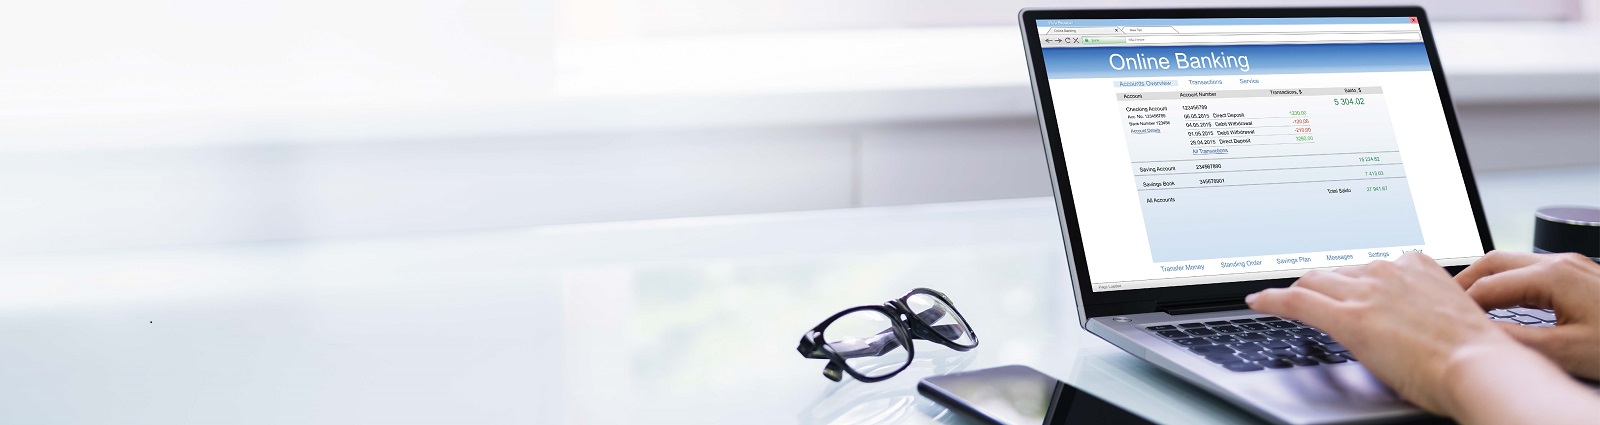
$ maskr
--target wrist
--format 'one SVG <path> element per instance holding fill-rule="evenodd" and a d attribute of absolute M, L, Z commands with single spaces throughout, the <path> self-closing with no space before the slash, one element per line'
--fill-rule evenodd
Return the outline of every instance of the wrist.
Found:
<path fill-rule="evenodd" d="M 1500 387 L 1497 382 L 1514 382 L 1518 373 L 1527 372 L 1505 367 L 1509 364 L 1543 364 L 1543 359 L 1539 354 L 1523 346 L 1497 328 L 1480 334 L 1465 344 L 1460 345 L 1447 356 L 1439 369 L 1440 377 L 1436 382 L 1442 384 L 1443 396 L 1439 401 L 1444 414 L 1464 422 L 1469 418 L 1478 416 L 1474 410 L 1478 407 L 1493 406 L 1492 399 Z"/>

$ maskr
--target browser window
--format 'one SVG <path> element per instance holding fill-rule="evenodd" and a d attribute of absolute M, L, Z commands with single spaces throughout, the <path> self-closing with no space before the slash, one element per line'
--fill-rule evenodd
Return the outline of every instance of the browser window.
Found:
<path fill-rule="evenodd" d="M 1416 18 L 1289 18 L 1062 20 L 1038 20 L 1044 60 L 1085 251 L 1096 292 L 1298 276 L 1310 269 L 1356 265 L 1420 250 L 1447 265 L 1466 264 L 1485 254 Z"/>

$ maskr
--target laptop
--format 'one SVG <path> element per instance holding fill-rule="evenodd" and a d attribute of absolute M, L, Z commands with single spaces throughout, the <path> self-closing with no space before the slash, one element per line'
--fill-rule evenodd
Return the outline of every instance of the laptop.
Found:
<path fill-rule="evenodd" d="M 1289 286 L 1305 272 L 1393 259 L 1409 251 L 1424 252 L 1455 273 L 1493 248 L 1425 12 L 1419 7 L 1388 8 L 1126 10 L 1025 10 L 1020 13 L 1033 89 L 1082 327 L 1125 351 L 1271 421 L 1292 424 L 1379 422 L 1424 415 L 1377 380 L 1336 340 L 1298 321 L 1255 313 L 1245 306 L 1244 296 L 1266 288 Z M 1549 327 L 1555 317 L 1548 309 L 1491 310 L 1495 319 Z"/>

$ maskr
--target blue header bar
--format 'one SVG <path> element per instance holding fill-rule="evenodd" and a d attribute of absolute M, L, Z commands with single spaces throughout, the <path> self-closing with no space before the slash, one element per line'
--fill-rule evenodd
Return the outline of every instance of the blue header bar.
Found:
<path fill-rule="evenodd" d="M 1122 26 L 1184 26 L 1207 25 L 1307 25 L 1318 24 L 1322 25 L 1341 24 L 1412 24 L 1412 17 L 1361 17 L 1343 18 L 1330 17 L 1326 18 L 1188 18 L 1166 19 L 1044 19 L 1036 21 L 1038 27 L 1072 27 L 1076 26 L 1089 27 Z"/>
<path fill-rule="evenodd" d="M 1293 44 L 1259 45 L 1103 47 L 1043 49 L 1044 63 L 1048 79 L 1083 78 L 1115 78 L 1193 76 L 1234 76 L 1279 74 L 1428 71 L 1432 70 L 1423 43 L 1367 43 L 1363 44 Z"/>

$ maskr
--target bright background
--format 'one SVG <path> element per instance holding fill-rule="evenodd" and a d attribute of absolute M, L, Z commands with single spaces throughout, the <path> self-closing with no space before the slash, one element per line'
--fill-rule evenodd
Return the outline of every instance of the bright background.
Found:
<path fill-rule="evenodd" d="M 1184 1 L 762 0 L 372 1 L 368 0 L 118 1 L 68 0 L 0 5 L 0 210 L 0 254 L 74 252 L 247 241 L 402 234 L 641 219 L 1047 196 L 1049 191 L 1015 18 L 1023 6 L 1098 7 L 1190 5 Z M 1488 170 L 1600 165 L 1600 0 L 1456 1 L 1421 1 L 1435 16 L 1442 56 L 1476 168 Z M 1282 5 L 1266 1 L 1221 1 L 1219 5 Z"/>

